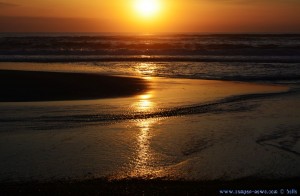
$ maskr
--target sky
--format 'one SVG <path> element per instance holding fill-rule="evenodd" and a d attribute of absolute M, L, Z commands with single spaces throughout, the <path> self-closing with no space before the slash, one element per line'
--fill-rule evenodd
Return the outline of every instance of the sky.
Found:
<path fill-rule="evenodd" d="M 300 33 L 300 0 L 84 0 L 0 0 L 0 32 L 141 32 L 145 33 L 166 32 L 206 32 L 227 33 L 262 32 L 266 33 L 270 32 L 279 33 Z M 137 10 L 139 1 L 156 1 L 156 11 L 146 16 L 142 14 L 143 10 Z"/>

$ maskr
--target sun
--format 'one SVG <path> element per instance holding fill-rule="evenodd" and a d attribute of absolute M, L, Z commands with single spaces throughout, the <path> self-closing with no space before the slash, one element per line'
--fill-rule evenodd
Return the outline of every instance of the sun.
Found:
<path fill-rule="evenodd" d="M 158 0 L 137 0 L 135 3 L 135 8 L 139 15 L 148 18 L 153 17 L 159 12 L 160 8 L 160 4 Z"/>

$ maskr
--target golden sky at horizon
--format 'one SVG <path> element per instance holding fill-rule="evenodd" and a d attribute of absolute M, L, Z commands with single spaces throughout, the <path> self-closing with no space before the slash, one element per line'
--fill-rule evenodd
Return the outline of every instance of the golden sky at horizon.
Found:
<path fill-rule="evenodd" d="M 141 0 L 91 0 L 87 1 L 75 0 L 0 0 L 0 32 L 16 31 L 43 32 L 151 32 L 300 32 L 300 1 L 296 0 L 199 0 L 157 0 L 160 9 L 150 16 L 145 17 L 136 10 L 136 2 Z"/>

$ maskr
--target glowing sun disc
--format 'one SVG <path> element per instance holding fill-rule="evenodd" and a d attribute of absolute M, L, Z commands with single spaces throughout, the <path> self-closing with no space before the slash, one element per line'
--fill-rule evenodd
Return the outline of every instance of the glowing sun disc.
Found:
<path fill-rule="evenodd" d="M 135 6 L 137 12 L 142 16 L 147 17 L 154 16 L 159 10 L 160 6 L 158 1 L 156 0 L 137 0 Z"/>

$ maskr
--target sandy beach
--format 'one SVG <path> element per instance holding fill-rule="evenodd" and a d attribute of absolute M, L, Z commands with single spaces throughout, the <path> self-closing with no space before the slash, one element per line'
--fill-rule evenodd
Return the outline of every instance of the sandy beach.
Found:
<path fill-rule="evenodd" d="M 0 70 L 1 91 L 0 114 L 1 119 L 0 136 L 0 193 L 6 194 L 37 195 L 41 193 L 50 195 L 57 194 L 70 195 L 122 194 L 129 195 L 137 193 L 154 194 L 217 194 L 224 189 L 276 189 L 297 188 L 299 157 L 298 129 L 299 125 L 299 93 L 294 92 L 288 85 L 254 83 L 231 81 L 153 77 L 132 77 L 101 75 L 88 70 L 84 73 L 58 72 L 47 70 L 36 71 L 28 70 Z"/>
<path fill-rule="evenodd" d="M 299 178 L 294 178 L 282 180 L 269 180 L 253 179 L 243 179 L 232 181 L 184 181 L 180 180 L 174 181 L 170 181 L 161 179 L 155 180 L 144 180 L 138 179 L 114 181 L 110 181 L 103 179 L 80 181 L 68 181 L 37 182 L 17 183 L 12 183 L 0 184 L 1 191 L 0 192 L 5 195 L 47 195 L 68 195 L 72 196 L 81 195 L 89 195 L 93 196 L 100 195 L 232 195 L 228 192 L 240 191 L 240 195 L 257 195 L 262 194 L 260 191 L 264 193 L 272 193 L 276 192 L 280 195 L 285 195 L 299 190 Z"/>

